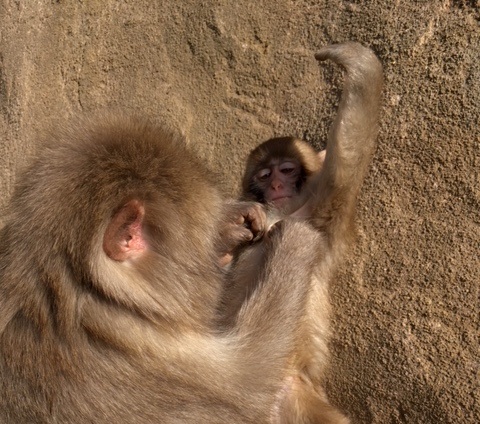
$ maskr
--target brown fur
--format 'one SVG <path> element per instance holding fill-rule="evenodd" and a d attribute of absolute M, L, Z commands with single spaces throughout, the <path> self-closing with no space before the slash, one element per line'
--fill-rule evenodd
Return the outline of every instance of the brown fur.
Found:
<path fill-rule="evenodd" d="M 216 263 L 221 234 L 225 219 L 225 203 L 203 167 L 177 138 L 141 119 L 105 116 L 92 121 L 84 120 L 55 132 L 16 186 L 6 224 L 1 231 L 0 262 L 0 423 L 266 423 L 274 410 L 277 394 L 289 374 L 288 363 L 293 354 L 306 304 L 318 235 L 303 223 L 290 223 L 275 229 L 268 237 L 268 251 L 256 277 L 257 290 L 239 312 L 235 326 L 220 335 L 214 323 L 223 280 Z M 130 230 L 132 225 L 140 238 L 135 256 L 124 259 L 125 250 L 105 249 Z"/>
<path fill-rule="evenodd" d="M 328 360 L 329 314 L 328 285 L 352 237 L 356 200 L 373 153 L 378 127 L 382 81 L 382 66 L 372 51 L 356 43 L 345 43 L 326 47 L 315 56 L 319 60 L 330 59 L 345 68 L 346 80 L 336 119 L 332 126 L 328 140 L 325 161 L 304 141 L 289 137 L 275 138 L 267 141 L 252 151 L 247 163 L 242 185 L 244 199 L 262 201 L 262 194 L 252 177 L 273 158 L 297 159 L 303 165 L 299 183 L 300 191 L 296 199 L 291 199 L 285 210 L 274 210 L 274 215 L 305 217 L 323 237 L 317 255 L 315 271 L 312 278 L 306 318 L 300 337 L 301 342 L 292 361 L 292 377 L 285 382 L 287 386 L 280 397 L 278 412 L 271 422 L 280 423 L 301 423 L 338 424 L 349 423 L 348 419 L 330 405 L 322 389 L 323 373 Z M 232 271 L 235 277 L 227 288 L 222 316 L 227 327 L 234 324 L 239 307 L 255 290 L 255 283 L 252 277 L 263 261 L 267 249 L 259 243 L 240 252 Z M 299 208 L 305 212 L 299 214 L 294 212 Z"/>

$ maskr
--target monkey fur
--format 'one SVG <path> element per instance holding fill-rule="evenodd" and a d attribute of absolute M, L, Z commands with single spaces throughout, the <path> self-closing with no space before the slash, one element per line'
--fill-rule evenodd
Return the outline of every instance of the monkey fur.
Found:
<path fill-rule="evenodd" d="M 217 264 L 218 238 L 225 221 L 225 200 L 202 165 L 177 137 L 141 118 L 109 115 L 68 124 L 54 132 L 16 185 L 4 227 L 1 231 L 0 262 L 0 423 L 80 424 L 85 423 L 268 423 L 274 413 L 277 398 L 289 374 L 289 362 L 296 349 L 320 236 L 305 223 L 285 223 L 273 229 L 267 239 L 268 251 L 256 274 L 257 288 L 238 315 L 230 331 L 219 332 L 215 320 L 224 277 Z"/>
<path fill-rule="evenodd" d="M 291 363 L 291 377 L 286 381 L 284 390 L 278 401 L 277 415 L 271 419 L 275 423 L 293 423 L 344 424 L 350 422 L 345 416 L 330 405 L 323 389 L 324 370 L 328 361 L 329 319 L 330 306 L 328 298 L 328 285 L 346 250 L 352 239 L 356 200 L 373 154 L 378 131 L 383 74 L 381 64 L 371 50 L 357 43 L 349 42 L 327 46 L 314 56 L 320 61 L 329 59 L 345 69 L 345 82 L 336 118 L 330 130 L 324 161 L 307 142 L 290 137 L 274 138 L 263 143 L 252 151 L 247 161 L 242 186 L 244 199 L 266 203 L 263 188 L 254 179 L 255 174 L 273 159 L 297 160 L 302 167 L 296 183 L 298 195 L 290 200 L 286 206 L 279 209 L 272 205 L 266 205 L 272 214 L 266 220 L 307 220 L 322 238 L 311 283 L 306 318 L 301 335 L 301 342 Z M 239 251 L 230 271 L 233 277 L 226 288 L 221 315 L 224 325 L 228 328 L 236 322 L 238 312 L 255 290 L 255 273 L 264 261 L 263 255 L 268 251 L 261 241 Z"/>

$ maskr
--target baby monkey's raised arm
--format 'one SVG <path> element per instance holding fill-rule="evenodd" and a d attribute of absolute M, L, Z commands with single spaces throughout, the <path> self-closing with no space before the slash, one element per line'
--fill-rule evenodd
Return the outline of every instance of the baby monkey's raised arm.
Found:
<path fill-rule="evenodd" d="M 327 46 L 314 56 L 319 61 L 330 59 L 345 69 L 345 82 L 336 118 L 330 130 L 326 151 L 318 153 L 306 142 L 292 137 L 274 138 L 263 143 L 252 151 L 248 158 L 242 186 L 244 199 L 264 204 L 271 219 L 306 219 L 322 236 L 323 243 L 317 252 L 315 272 L 311 282 L 311 288 L 305 324 L 299 338 L 299 345 L 291 364 L 291 378 L 285 382 L 285 389 L 279 394 L 278 413 L 271 421 L 275 423 L 347 423 L 348 419 L 329 404 L 323 389 L 323 372 L 328 359 L 329 315 L 328 284 L 352 237 L 356 201 L 373 153 L 377 136 L 383 74 L 380 62 L 371 50 L 357 43 L 349 42 Z M 256 290 L 255 273 L 262 265 L 266 249 L 261 241 L 240 252 L 231 270 L 233 277 L 225 295 L 224 315 L 226 324 L 232 325 L 245 302 Z"/>

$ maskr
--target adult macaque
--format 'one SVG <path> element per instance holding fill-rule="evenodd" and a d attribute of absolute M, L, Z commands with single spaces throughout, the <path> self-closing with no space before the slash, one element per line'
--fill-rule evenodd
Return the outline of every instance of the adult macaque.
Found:
<path fill-rule="evenodd" d="M 321 61 L 329 59 L 345 68 L 346 80 L 337 115 L 330 132 L 326 152 L 318 153 L 304 141 L 287 137 L 268 140 L 252 151 L 248 159 L 243 181 L 243 197 L 248 200 L 254 200 L 265 204 L 270 213 L 272 221 L 285 218 L 307 220 L 322 236 L 308 302 L 308 312 L 301 334 L 302 342 L 292 361 L 291 375 L 279 396 L 277 414 L 272 421 L 278 423 L 349 423 L 348 419 L 330 405 L 322 387 L 323 373 L 328 358 L 329 320 L 328 284 L 352 237 L 356 200 L 373 153 L 378 127 L 382 82 L 382 66 L 372 51 L 354 42 L 325 47 L 314 57 Z M 262 265 L 267 248 L 260 242 L 243 250 L 235 260 L 231 272 L 234 277 L 226 290 L 221 317 L 226 328 L 234 326 L 245 303 L 256 289 L 255 270 Z"/>
<path fill-rule="evenodd" d="M 90 122 L 86 120 L 57 131 L 17 184 L 1 236 L 0 257 L 0 423 L 266 423 L 276 414 L 279 394 L 290 376 L 290 361 L 298 347 L 301 322 L 304 317 L 312 271 L 320 238 L 306 223 L 285 223 L 269 232 L 266 243 L 268 250 L 256 275 L 257 289 L 236 317 L 235 325 L 221 335 L 214 323 L 224 277 L 216 263 L 232 204 L 226 203 L 199 162 L 174 136 L 140 119 L 107 116 Z M 250 223 L 258 219 L 240 210 Z"/>

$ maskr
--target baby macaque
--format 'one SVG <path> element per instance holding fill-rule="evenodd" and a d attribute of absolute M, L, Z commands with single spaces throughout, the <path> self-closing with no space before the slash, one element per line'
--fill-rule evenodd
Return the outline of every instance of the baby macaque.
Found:
<path fill-rule="evenodd" d="M 329 59 L 345 68 L 345 83 L 337 115 L 330 132 L 325 152 L 317 153 L 308 143 L 291 137 L 275 138 L 265 142 L 252 151 L 248 159 L 243 180 L 243 198 L 264 204 L 268 213 L 267 220 L 273 222 L 279 220 L 307 220 L 323 238 L 315 255 L 316 266 L 311 280 L 306 319 L 299 337 L 295 354 L 291 359 L 291 372 L 278 396 L 276 413 L 271 419 L 272 423 L 299 423 L 344 424 L 350 421 L 329 403 L 323 388 L 324 369 L 328 361 L 329 313 L 328 286 L 352 238 L 356 200 L 373 154 L 378 130 L 383 74 L 381 64 L 371 50 L 357 43 L 350 42 L 326 47 L 314 56 L 321 61 Z M 262 265 L 267 248 L 261 239 L 237 253 L 230 271 L 233 277 L 225 291 L 222 313 L 223 323 L 227 328 L 235 324 L 239 312 L 259 287 L 253 276 Z"/>

